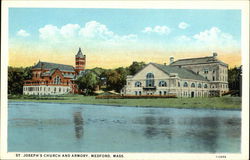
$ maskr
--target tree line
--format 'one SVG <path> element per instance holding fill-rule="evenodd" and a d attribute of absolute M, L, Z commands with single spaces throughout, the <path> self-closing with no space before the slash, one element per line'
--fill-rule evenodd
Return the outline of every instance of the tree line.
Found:
<path fill-rule="evenodd" d="M 93 95 L 95 90 L 100 89 L 107 91 L 113 90 L 119 92 L 126 84 L 126 79 L 127 75 L 134 75 L 146 65 L 144 62 L 133 62 L 130 66 L 126 67 L 119 67 L 114 69 L 110 69 L 96 68 L 85 70 L 84 74 L 76 79 L 76 83 L 78 84 L 78 88 L 82 91 L 83 94 L 88 95 Z M 8 66 L 8 94 L 23 94 L 23 87 L 24 81 L 32 78 L 32 73 L 31 71 L 32 67 L 12 67 Z M 236 67 L 228 69 L 228 74 L 229 90 L 240 91 L 241 89 L 241 67 Z"/>
<path fill-rule="evenodd" d="M 76 82 L 78 85 L 79 89 L 83 91 L 82 93 L 86 94 L 87 95 L 92 95 L 97 88 L 100 87 L 105 86 L 104 90 L 113 90 L 117 92 L 121 92 L 120 91 L 126 83 L 126 79 L 127 75 L 133 75 L 136 73 L 146 65 L 144 62 L 133 62 L 130 66 L 126 67 L 121 67 L 113 69 L 94 68 L 92 69 L 85 70 L 84 74 L 81 76 L 77 78 Z M 23 92 L 23 85 L 25 80 L 30 80 L 32 77 L 32 70 L 31 72 L 32 67 L 13 67 L 9 66 L 8 69 L 8 94 L 22 94 Z"/>
<path fill-rule="evenodd" d="M 79 77 L 76 82 L 77 83 L 79 88 L 82 92 L 83 93 L 87 95 L 91 95 L 95 93 L 93 92 L 99 88 L 101 88 L 105 91 L 110 91 L 112 90 L 116 92 L 120 92 L 120 90 L 124 87 L 126 83 L 126 79 L 127 75 L 134 75 L 146 65 L 144 62 L 134 62 L 128 67 L 120 67 L 113 69 L 94 68 L 90 70 L 86 70 L 83 76 Z"/>

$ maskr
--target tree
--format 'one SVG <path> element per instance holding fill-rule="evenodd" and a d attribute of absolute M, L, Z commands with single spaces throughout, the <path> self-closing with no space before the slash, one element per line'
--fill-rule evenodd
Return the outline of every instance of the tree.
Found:
<path fill-rule="evenodd" d="M 85 95 L 92 95 L 93 93 L 96 89 L 98 85 L 98 78 L 96 74 L 90 71 L 83 76 L 78 78 L 76 82 L 78 86 L 79 89 L 83 91 L 84 91 Z"/>
<path fill-rule="evenodd" d="M 31 67 L 21 68 L 23 67 L 17 68 L 19 67 L 8 67 L 8 94 L 22 94 L 23 92 L 23 87 L 24 81 L 32 78 L 31 69 Z"/>
<path fill-rule="evenodd" d="M 121 86 L 120 81 L 121 83 L 121 75 L 115 70 L 110 70 L 106 72 L 106 77 L 107 83 L 106 83 L 108 91 L 109 90 L 114 90 L 118 92 L 120 91 Z"/>
<path fill-rule="evenodd" d="M 228 78 L 229 88 L 230 90 L 234 90 L 241 91 L 241 79 L 242 81 L 241 77 L 242 79 L 241 75 L 242 71 L 241 70 L 242 67 L 241 66 L 239 67 L 235 67 L 228 70 Z"/>
<path fill-rule="evenodd" d="M 145 62 L 138 62 L 134 61 L 128 68 L 128 69 L 130 73 L 128 74 L 134 75 L 144 67 L 146 66 Z"/>

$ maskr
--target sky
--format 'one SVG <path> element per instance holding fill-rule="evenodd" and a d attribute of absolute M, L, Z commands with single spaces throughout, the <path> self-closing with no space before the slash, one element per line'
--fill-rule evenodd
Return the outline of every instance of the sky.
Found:
<path fill-rule="evenodd" d="M 86 68 L 100 67 L 105 68 L 125 67 L 130 65 L 134 61 L 139 61 L 161 63 L 169 63 L 169 57 L 174 56 L 175 60 L 179 59 L 196 57 L 211 56 L 213 52 L 218 53 L 218 58 L 223 61 L 229 64 L 229 67 L 239 66 L 241 63 L 241 14 L 240 10 L 202 10 L 192 9 L 188 10 L 180 9 L 106 9 L 84 8 L 9 8 L 9 65 L 19 67 L 31 66 L 40 61 L 59 63 L 63 64 L 74 65 L 74 58 L 80 46 L 87 59 Z"/>

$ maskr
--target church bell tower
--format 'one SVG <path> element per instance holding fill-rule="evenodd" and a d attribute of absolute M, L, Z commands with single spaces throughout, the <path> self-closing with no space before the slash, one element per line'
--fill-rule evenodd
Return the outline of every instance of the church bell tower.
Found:
<path fill-rule="evenodd" d="M 78 75 L 80 72 L 85 70 L 86 60 L 86 55 L 83 55 L 80 47 L 78 51 L 78 52 L 75 57 L 75 70 Z"/>

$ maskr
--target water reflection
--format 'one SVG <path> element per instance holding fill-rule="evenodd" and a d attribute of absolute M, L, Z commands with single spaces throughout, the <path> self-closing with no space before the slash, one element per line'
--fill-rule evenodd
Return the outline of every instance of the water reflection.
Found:
<path fill-rule="evenodd" d="M 182 124 L 188 126 L 189 126 L 184 135 L 195 141 L 196 147 L 206 148 L 207 151 L 212 152 L 216 152 L 217 147 L 218 143 L 219 135 L 219 127 L 220 121 L 218 117 L 201 117 L 203 118 L 198 117 L 194 117 L 190 118 L 190 117 L 182 120 Z"/>
<path fill-rule="evenodd" d="M 80 139 L 83 135 L 84 132 L 83 127 L 84 122 L 81 112 L 74 112 L 73 116 L 74 118 L 75 132 L 75 134 L 76 138 Z"/>
<path fill-rule="evenodd" d="M 144 131 L 144 136 L 146 136 L 148 138 L 162 137 L 166 137 L 169 139 L 171 139 L 174 132 L 173 126 L 171 125 L 175 122 L 174 121 L 172 117 L 159 117 L 152 115 L 148 116 L 145 116 L 137 118 L 134 123 L 139 124 L 145 126 Z"/>
<path fill-rule="evenodd" d="M 26 102 L 19 102 L 23 105 L 15 105 L 8 109 L 8 151 L 13 152 L 17 152 L 21 151 L 28 152 L 155 152 L 183 152 L 210 153 L 214 152 L 221 153 L 240 153 L 241 149 L 241 111 L 221 110 L 170 109 L 150 108 L 115 107 L 84 105 L 72 105 L 70 108 L 68 104 L 37 103 L 33 106 L 31 105 L 25 106 Z M 40 137 L 32 139 L 29 144 L 27 141 L 31 137 Z M 65 140 L 65 143 L 60 143 Z"/>

